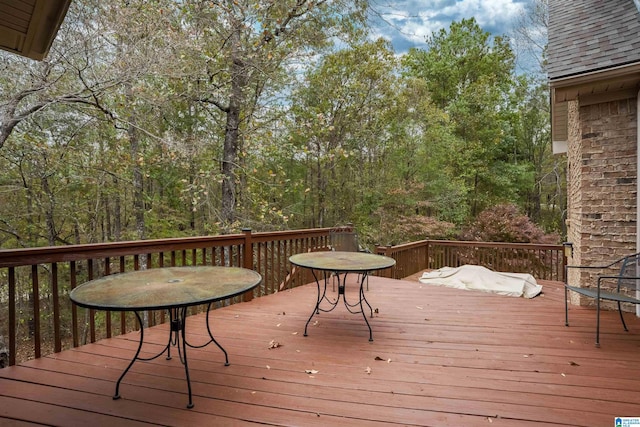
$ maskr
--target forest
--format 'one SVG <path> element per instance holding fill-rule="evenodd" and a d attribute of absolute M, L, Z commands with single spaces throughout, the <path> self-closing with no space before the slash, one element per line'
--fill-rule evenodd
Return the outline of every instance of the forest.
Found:
<path fill-rule="evenodd" d="M 430 238 L 534 241 L 563 234 L 565 158 L 551 154 L 548 90 L 544 68 L 546 1 L 537 0 L 527 9 L 512 35 L 492 36 L 469 17 L 427 37 L 427 49 L 414 48 L 400 56 L 386 40 L 372 37 L 371 19 L 376 15 L 375 3 L 361 0 L 109 1 L 75 0 L 46 59 L 42 63 L 0 52 L 0 249 L 232 233 L 246 227 L 261 231 L 354 225 L 366 243 L 390 244 Z M 524 73 L 517 65 L 526 51 L 535 52 L 536 64 Z M 507 217 L 513 219 L 509 228 L 497 220 Z"/>

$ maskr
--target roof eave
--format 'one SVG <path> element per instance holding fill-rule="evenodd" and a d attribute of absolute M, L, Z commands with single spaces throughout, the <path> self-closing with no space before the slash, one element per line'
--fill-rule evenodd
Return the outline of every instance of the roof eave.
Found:
<path fill-rule="evenodd" d="M 48 53 L 59 29 L 65 17 L 72 0 L 36 0 L 32 10 L 20 10 L 23 15 L 26 13 L 29 18 L 29 24 L 26 32 L 20 31 L 8 25 L 0 25 L 0 48 L 7 51 L 36 60 L 43 60 Z M 4 6 L 11 7 L 10 3 Z"/>

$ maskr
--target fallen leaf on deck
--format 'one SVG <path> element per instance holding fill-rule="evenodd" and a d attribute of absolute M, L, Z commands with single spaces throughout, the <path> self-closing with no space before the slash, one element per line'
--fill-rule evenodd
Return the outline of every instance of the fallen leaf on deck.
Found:
<path fill-rule="evenodd" d="M 269 349 L 276 348 L 280 347 L 281 345 L 280 343 L 274 340 L 271 340 L 268 347 Z"/>
<path fill-rule="evenodd" d="M 296 335 L 299 333 L 297 332 L 293 332 L 292 335 Z"/>
<path fill-rule="evenodd" d="M 272 368 L 268 365 L 266 365 L 267 370 L 268 369 L 270 369 Z"/>
<path fill-rule="evenodd" d="M 307 369 L 309 370 L 305 370 L 305 373 L 313 375 L 318 373 L 319 371 L 311 369 Z"/>
<path fill-rule="evenodd" d="M 422 310 L 423 308 L 424 307 L 418 306 L 416 306 L 416 308 Z"/>
<path fill-rule="evenodd" d="M 281 323 L 279 323 L 275 326 L 280 327 L 281 325 Z"/>
<path fill-rule="evenodd" d="M 580 366 L 578 363 L 571 361 L 568 363 L 572 366 Z"/>
<path fill-rule="evenodd" d="M 365 370 L 365 371 L 367 374 L 371 374 L 371 370 L 372 371 L 370 367 L 367 367 Z"/>

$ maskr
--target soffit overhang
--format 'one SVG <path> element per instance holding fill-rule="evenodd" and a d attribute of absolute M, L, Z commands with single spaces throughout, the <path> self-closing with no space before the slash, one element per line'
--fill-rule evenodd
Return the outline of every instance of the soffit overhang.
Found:
<path fill-rule="evenodd" d="M 69 7 L 71 0 L 0 0 L 0 48 L 7 51 L 36 60 L 42 60 L 46 57 Z"/>

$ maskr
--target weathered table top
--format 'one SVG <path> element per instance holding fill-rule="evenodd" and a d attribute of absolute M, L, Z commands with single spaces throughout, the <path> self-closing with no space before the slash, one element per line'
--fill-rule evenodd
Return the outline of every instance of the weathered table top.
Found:
<path fill-rule="evenodd" d="M 314 252 L 302 253 L 291 256 L 289 260 L 292 264 L 311 269 L 339 272 L 366 272 L 380 270 L 394 266 L 396 262 L 393 258 L 369 253 L 360 252 L 323 251 L 321 252 Z"/>
<path fill-rule="evenodd" d="M 179 267 L 157 268 L 110 275 L 84 283 L 71 291 L 70 296 L 71 300 L 82 307 L 104 310 L 121 311 L 131 311 L 183 307 L 208 303 L 236 296 L 248 291 L 259 285 L 262 280 L 261 275 L 252 270 L 236 267 L 198 266 L 196 267 Z"/>

